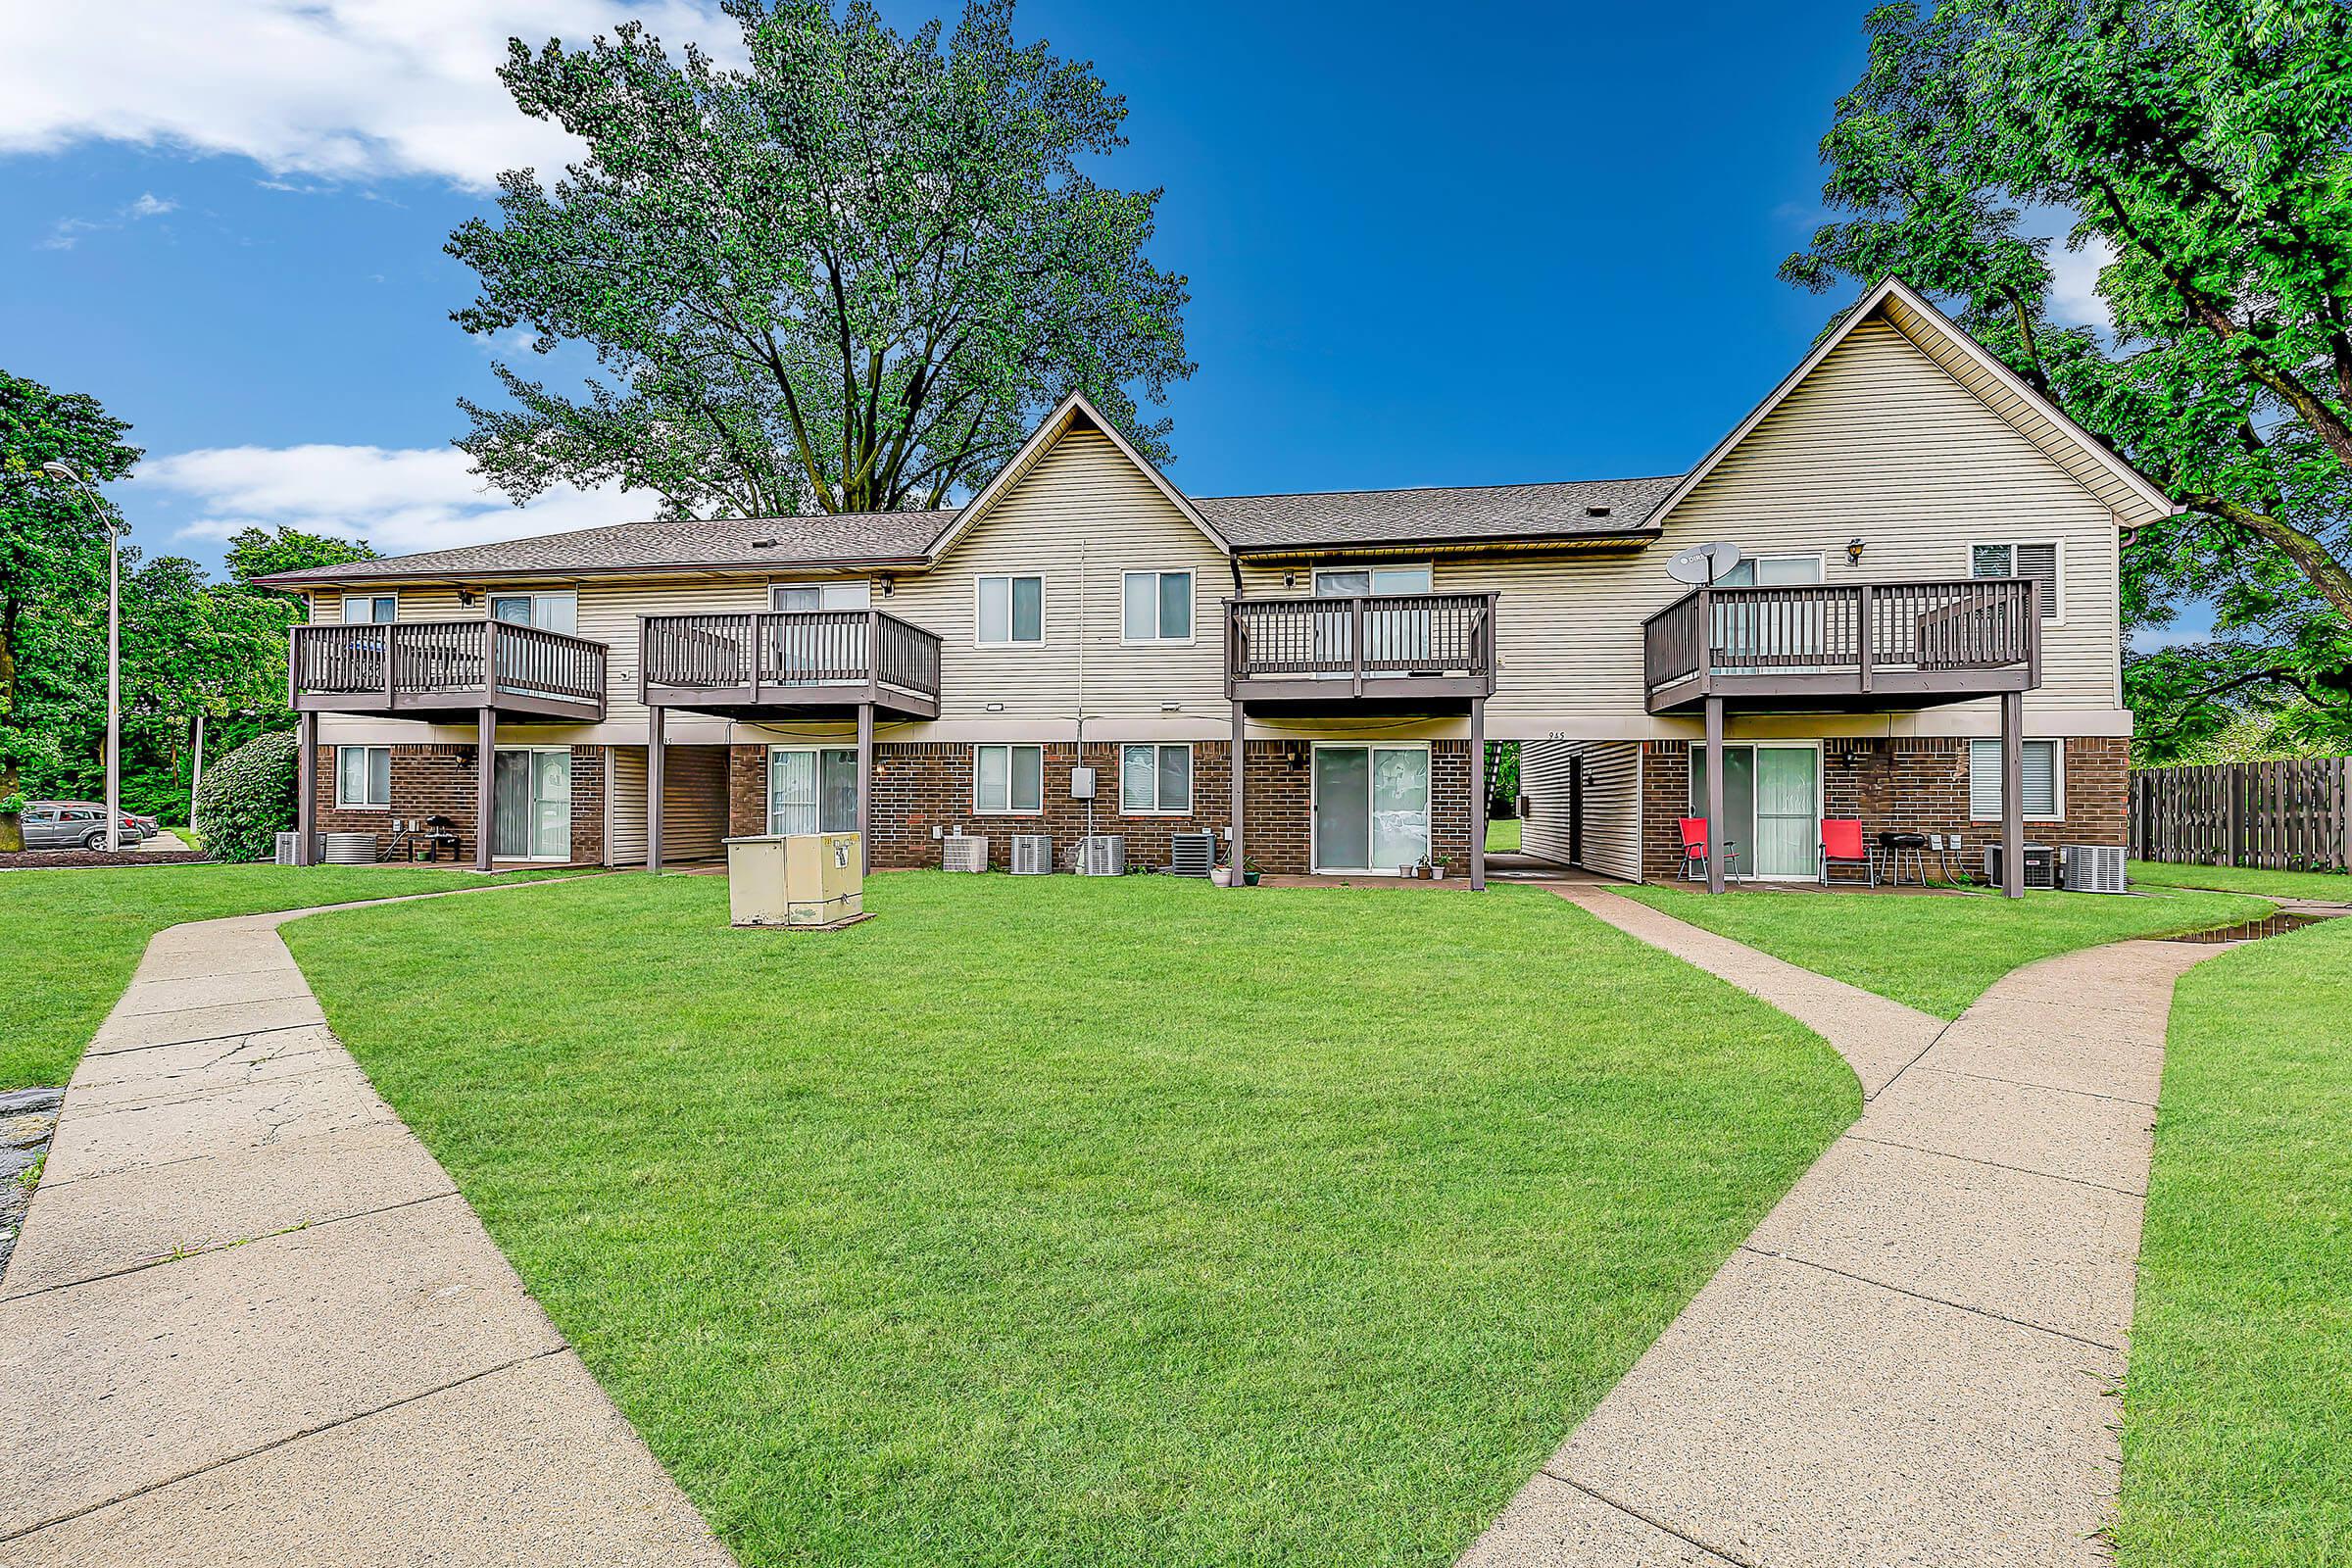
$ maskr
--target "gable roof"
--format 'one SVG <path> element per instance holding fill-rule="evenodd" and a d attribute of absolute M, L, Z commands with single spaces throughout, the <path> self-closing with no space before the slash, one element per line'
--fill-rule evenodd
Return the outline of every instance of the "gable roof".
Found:
<path fill-rule="evenodd" d="M 1680 480 L 1678 475 L 1657 477 L 1466 487 L 1443 487 L 1197 498 L 1196 504 L 1238 552 L 1253 554 L 1321 547 L 1564 540 L 1639 539 L 1654 535 L 1649 514 Z"/>
<path fill-rule="evenodd" d="M 2149 522 L 2181 511 L 2142 475 L 2014 372 L 1907 283 L 1890 274 L 1869 290 L 1799 365 L 1677 484 L 1651 514 L 1651 523 L 1661 528 L 1671 513 L 1865 320 L 1883 318 L 2130 525 Z"/>
<path fill-rule="evenodd" d="M 564 577 L 654 572 L 898 565 L 917 568 L 928 561 L 930 546 L 956 509 L 928 512 L 826 514 L 783 517 L 637 522 L 276 573 L 257 580 L 274 587 L 329 586 L 335 583 L 417 578 L 466 580 L 541 575 Z"/>
<path fill-rule="evenodd" d="M 1090 427 L 1106 437 L 1169 503 L 1224 554 L 1232 554 L 1229 544 L 1186 497 L 1109 421 L 1103 418 L 1082 392 L 1072 392 L 1046 417 L 1009 461 L 959 511 L 931 545 L 930 556 L 936 561 L 1002 501 L 1066 432 L 1078 424 Z"/>

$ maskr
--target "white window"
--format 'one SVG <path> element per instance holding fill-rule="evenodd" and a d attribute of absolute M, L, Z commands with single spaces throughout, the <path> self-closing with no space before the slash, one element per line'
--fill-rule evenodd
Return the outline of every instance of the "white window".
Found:
<path fill-rule="evenodd" d="M 1188 744 L 1132 744 L 1121 747 L 1121 812 L 1132 815 L 1189 815 L 1192 808 L 1192 747 Z"/>
<path fill-rule="evenodd" d="M 976 578 L 977 613 L 977 643 L 983 647 L 1043 644 L 1043 578 L 1036 575 L 986 575 Z"/>
<path fill-rule="evenodd" d="M 1187 571 L 1129 571 L 1123 575 L 1123 641 L 1130 643 L 1176 642 L 1189 644 L 1193 639 L 1194 573 Z"/>
<path fill-rule="evenodd" d="M 2063 814 L 2062 743 L 2048 739 L 2023 741 L 2023 816 L 2033 820 L 2058 820 Z M 2001 748 L 1999 740 L 1978 739 L 1970 741 L 1969 779 L 1971 818 L 1982 823 L 2001 820 Z"/>
<path fill-rule="evenodd" d="M 397 599 L 395 595 L 346 594 L 342 602 L 342 620 L 344 624 L 388 623 L 396 620 Z"/>
<path fill-rule="evenodd" d="M 576 594 L 569 590 L 546 592 L 492 593 L 487 597 L 490 619 L 568 634 L 576 632 Z"/>
<path fill-rule="evenodd" d="M 338 746 L 337 751 L 336 785 L 336 806 L 347 808 L 389 808 L 390 747 L 381 746 Z"/>
<path fill-rule="evenodd" d="M 788 834 L 855 832 L 858 826 L 857 751 L 851 748 L 770 747 L 769 775 L 768 833 Z"/>
<path fill-rule="evenodd" d="M 778 584 L 770 588 L 770 609 L 779 612 L 804 612 L 841 610 L 865 610 L 870 608 L 870 585 L 865 579 L 842 582 Z"/>
<path fill-rule="evenodd" d="M 1041 745 L 979 745 L 974 748 L 974 810 L 980 813 L 1035 814 L 1042 811 L 1042 746 Z"/>
<path fill-rule="evenodd" d="M 2059 546 L 2053 542 L 1974 543 L 1971 548 L 1971 577 L 2029 577 L 2036 580 L 2040 618 L 2047 623 L 2060 620 Z"/>
<path fill-rule="evenodd" d="M 1715 579 L 1714 586 L 1759 586 L 1763 587 L 1819 584 L 1823 579 L 1822 558 L 1818 555 L 1770 555 L 1745 557 Z"/>

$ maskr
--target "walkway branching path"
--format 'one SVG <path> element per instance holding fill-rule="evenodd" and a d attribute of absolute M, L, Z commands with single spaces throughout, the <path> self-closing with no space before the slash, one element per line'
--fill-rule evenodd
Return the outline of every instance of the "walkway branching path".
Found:
<path fill-rule="evenodd" d="M 339 1563 L 726 1565 L 733 1561 L 535 1304 L 439 1164 L 382 1102 L 334 1036 L 276 930 L 301 910 L 186 923 L 161 932 L 75 1072 L 20 1245 L 0 1285 L 0 1376 L 16 1429 L 0 1450 L 0 1557 L 12 1565 Z"/>
<path fill-rule="evenodd" d="M 1950 1024 L 1775 959 L 1593 886 L 1554 890 L 1603 919 L 1758 995 L 1814 1027 L 1851 1062 L 1867 1094 L 1865 1109 L 1462 1559 L 1465 1567 L 1624 1568 L 1629 1564 L 1871 1568 L 1896 1561 L 2034 1568 L 2098 1564 L 2121 1467 L 2113 1394 L 2122 1379 L 2167 1016 L 2175 978 L 2219 948 L 2135 940 L 2042 960 L 2012 972 Z"/>

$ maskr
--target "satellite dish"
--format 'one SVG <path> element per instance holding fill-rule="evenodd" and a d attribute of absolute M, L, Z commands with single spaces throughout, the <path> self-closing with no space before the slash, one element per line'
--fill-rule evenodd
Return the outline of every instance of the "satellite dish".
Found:
<path fill-rule="evenodd" d="M 1741 558 L 1740 549 L 1730 542 L 1718 541 L 1688 548 L 1674 556 L 1667 564 L 1667 573 L 1676 581 L 1691 585 L 1709 585 L 1739 564 Z"/>

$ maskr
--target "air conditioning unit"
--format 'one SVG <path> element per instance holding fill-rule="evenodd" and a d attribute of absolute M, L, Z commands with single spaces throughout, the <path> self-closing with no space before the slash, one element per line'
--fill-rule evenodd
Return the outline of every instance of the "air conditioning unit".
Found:
<path fill-rule="evenodd" d="M 370 864 L 376 860 L 376 838 L 372 832 L 329 832 L 324 835 L 322 860 L 328 864 Z"/>
<path fill-rule="evenodd" d="M 1044 875 L 1053 872 L 1053 839 L 1047 835 L 1016 835 L 1010 838 L 1010 871 L 1016 875 Z"/>
<path fill-rule="evenodd" d="M 1118 835 L 1094 835 L 1084 838 L 1081 865 L 1082 874 L 1093 876 L 1119 876 L 1125 873 L 1124 838 Z"/>
<path fill-rule="evenodd" d="M 2064 887 L 2071 892 L 2120 894 L 2126 891 L 2126 848 L 2118 846 L 2072 845 L 2064 847 Z"/>
<path fill-rule="evenodd" d="M 1207 878 L 1215 861 L 1215 835 L 1209 832 L 1179 832 L 1171 836 L 1171 873 L 1178 875 Z"/>
<path fill-rule="evenodd" d="M 988 838 L 976 835 L 952 835 L 943 839 L 943 869 L 952 872 L 985 872 L 988 868 Z"/>
<path fill-rule="evenodd" d="M 302 835 L 297 831 L 277 831 L 274 840 L 273 863 L 282 866 L 290 866 L 298 863 L 298 852 Z"/>

